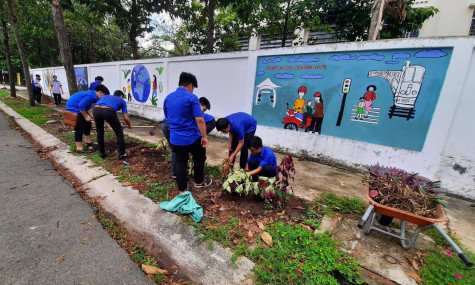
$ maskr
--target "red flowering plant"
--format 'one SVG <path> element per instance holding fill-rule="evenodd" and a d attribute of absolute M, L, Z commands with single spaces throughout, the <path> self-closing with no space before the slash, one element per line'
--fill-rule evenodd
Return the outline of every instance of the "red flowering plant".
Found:
<path fill-rule="evenodd" d="M 378 165 L 369 168 L 369 176 L 365 179 L 370 191 L 369 192 L 371 199 L 380 204 L 401 210 L 410 212 L 414 214 L 429 218 L 434 218 L 437 204 L 446 205 L 442 199 L 444 193 L 439 181 L 432 181 L 415 173 L 409 173 L 401 169 L 393 167 L 383 167 Z"/>

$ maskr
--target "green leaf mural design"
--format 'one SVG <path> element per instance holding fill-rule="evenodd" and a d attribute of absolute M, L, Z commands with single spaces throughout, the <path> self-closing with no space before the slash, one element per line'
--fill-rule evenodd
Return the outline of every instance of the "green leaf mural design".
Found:
<path fill-rule="evenodd" d="M 156 68 L 154 68 L 158 71 L 159 75 L 161 75 L 164 69 L 164 67 L 162 66 Z"/>
<path fill-rule="evenodd" d="M 150 99 L 153 106 L 157 106 L 158 105 L 157 102 L 158 100 L 156 95 L 154 95 L 156 94 L 152 95 L 151 99 Z"/>
<path fill-rule="evenodd" d="M 125 69 L 127 70 L 122 70 L 122 71 L 124 74 L 124 79 L 126 79 L 131 72 L 131 70 L 129 69 Z"/>
<path fill-rule="evenodd" d="M 161 94 L 163 90 L 163 86 L 161 80 L 159 83 L 159 91 Z"/>

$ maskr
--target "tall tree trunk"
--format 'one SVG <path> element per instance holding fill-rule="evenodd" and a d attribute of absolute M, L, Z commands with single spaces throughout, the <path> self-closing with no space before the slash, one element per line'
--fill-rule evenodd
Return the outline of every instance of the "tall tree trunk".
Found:
<path fill-rule="evenodd" d="M 8 68 L 9 78 L 10 91 L 11 97 L 16 97 L 15 80 L 11 59 L 11 54 L 9 44 L 9 40 L 7 22 L 4 20 L 2 20 L 3 34 L 5 50 L 5 55 L 7 63 Z"/>
<path fill-rule="evenodd" d="M 35 99 L 32 88 L 29 68 L 24 47 L 21 41 L 20 35 L 18 29 L 17 19 L 13 9 L 13 4 L 12 0 L 7 0 L 9 13 L 11 21 L 12 27 L 19 52 L 22 65 L 23 73 L 25 80 L 25 84 L 27 88 L 29 96 L 29 102 L 30 106 L 35 106 Z"/>
<path fill-rule="evenodd" d="M 209 53 L 213 53 L 214 51 L 214 35 L 215 25 L 214 16 L 216 4 L 216 0 L 209 0 L 208 5 L 208 18 L 207 37 L 206 52 Z"/>
<path fill-rule="evenodd" d="M 138 32 L 138 27 L 137 14 L 138 16 L 137 0 L 132 0 L 131 9 L 131 26 L 130 30 L 129 37 L 131 43 L 132 51 L 132 56 L 134 60 L 139 58 L 137 36 Z"/>
<path fill-rule="evenodd" d="M 377 40 L 379 37 L 380 32 L 382 23 L 382 19 L 385 2 L 385 0 L 375 0 L 372 7 L 371 14 L 371 22 L 368 34 L 368 40 Z"/>
<path fill-rule="evenodd" d="M 56 31 L 59 45 L 60 53 L 64 68 L 65 68 L 70 96 L 78 92 L 75 72 L 68 38 L 66 28 L 64 22 L 63 13 L 61 5 L 59 0 L 52 0 L 52 12 Z"/>

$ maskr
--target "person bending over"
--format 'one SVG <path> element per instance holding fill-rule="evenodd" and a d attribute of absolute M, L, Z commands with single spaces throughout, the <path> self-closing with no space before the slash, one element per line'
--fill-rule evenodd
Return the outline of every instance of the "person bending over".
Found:
<path fill-rule="evenodd" d="M 82 141 L 82 137 L 84 134 L 84 139 L 86 143 L 88 150 L 93 150 L 93 145 L 90 138 L 90 132 L 92 127 L 91 122 L 94 118 L 93 112 L 90 110 L 93 104 L 100 98 L 104 95 L 110 95 L 109 91 L 107 87 L 101 84 L 96 86 L 94 90 L 83 91 L 76 93 L 71 96 L 67 102 L 65 110 L 73 113 L 78 114 L 78 120 L 77 125 L 75 128 L 75 136 L 76 150 L 78 153 L 82 153 L 86 152 L 83 148 Z"/>
<path fill-rule="evenodd" d="M 276 157 L 273 151 L 268 147 L 263 147 L 261 137 L 255 136 L 251 139 L 249 149 L 251 153 L 247 162 L 246 168 L 245 170 L 251 175 L 254 182 L 258 182 L 259 176 L 269 177 L 273 177 L 277 175 L 277 162 Z"/>
<path fill-rule="evenodd" d="M 126 102 L 123 100 L 124 94 L 121 90 L 116 90 L 113 95 L 104 95 L 97 101 L 93 111 L 94 119 L 96 125 L 97 135 L 97 141 L 99 146 L 100 156 L 102 158 L 106 158 L 104 142 L 104 121 L 106 121 L 113 130 L 116 136 L 119 151 L 118 156 L 119 159 L 123 159 L 128 158 L 125 149 L 126 148 L 123 130 L 121 124 L 117 115 L 117 111 L 121 110 L 123 114 L 124 120 L 128 127 L 128 128 L 132 128 L 130 119 L 128 115 L 127 106 Z"/>
<path fill-rule="evenodd" d="M 206 127 L 206 131 L 208 135 L 213 129 L 214 129 L 216 125 L 216 121 L 214 117 L 211 115 L 204 113 L 208 110 L 210 110 L 210 103 L 207 98 L 203 97 L 202 96 L 199 100 L 203 114 L 204 119 Z"/>
<path fill-rule="evenodd" d="M 238 152 L 240 152 L 240 166 L 243 170 L 245 168 L 248 157 L 248 149 L 250 141 L 254 135 L 256 130 L 257 124 L 256 120 L 250 115 L 246 113 L 242 112 L 238 112 L 230 115 L 224 118 L 218 119 L 216 123 L 216 129 L 221 132 L 225 133 L 229 133 L 229 140 L 228 147 L 230 156 L 228 160 L 230 163 L 234 164 L 235 158 Z"/>

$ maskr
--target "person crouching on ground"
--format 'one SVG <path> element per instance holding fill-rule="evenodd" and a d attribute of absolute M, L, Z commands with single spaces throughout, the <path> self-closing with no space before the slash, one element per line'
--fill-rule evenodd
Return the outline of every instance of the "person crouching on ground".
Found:
<path fill-rule="evenodd" d="M 224 118 L 218 119 L 216 123 L 216 129 L 221 132 L 225 133 L 229 133 L 229 140 L 228 147 L 230 156 L 227 162 L 234 164 L 235 158 L 238 152 L 240 151 L 240 168 L 244 169 L 248 158 L 248 149 L 250 141 L 254 135 L 256 130 L 257 124 L 256 120 L 250 115 L 246 113 L 242 112 L 238 112 L 230 115 Z"/>
<path fill-rule="evenodd" d="M 78 120 L 77 125 L 75 128 L 75 136 L 76 150 L 78 153 L 82 153 L 87 152 L 83 149 L 82 140 L 83 134 L 88 150 L 93 150 L 93 144 L 90 138 L 90 132 L 92 127 L 91 122 L 94 118 L 92 111 L 90 109 L 95 102 L 104 95 L 110 94 L 106 86 L 102 85 L 96 86 L 94 90 L 91 90 L 79 92 L 72 95 L 67 102 L 65 110 L 73 113 L 78 114 Z"/>
<path fill-rule="evenodd" d="M 254 182 L 258 182 L 259 176 L 269 177 L 273 177 L 277 175 L 277 162 L 276 157 L 273 151 L 268 147 L 263 147 L 261 138 L 255 135 L 250 142 L 249 149 L 251 153 L 247 162 L 246 168 L 245 170 L 251 175 Z"/>
<path fill-rule="evenodd" d="M 121 124 L 117 115 L 117 111 L 121 110 L 123 114 L 124 120 L 128 127 L 128 128 L 132 128 L 131 122 L 129 116 L 128 117 L 127 105 L 124 99 L 125 95 L 122 91 L 118 90 L 112 95 L 104 95 L 97 101 L 93 111 L 97 134 L 97 140 L 99 147 L 100 155 L 101 159 L 106 157 L 104 142 L 104 121 L 106 121 L 113 130 L 116 136 L 119 150 L 118 155 L 118 159 L 123 159 L 128 158 L 125 149 L 126 148 L 123 130 Z"/>
<path fill-rule="evenodd" d="M 197 79 L 192 73 L 182 72 L 179 78 L 179 87 L 165 98 L 163 106 L 164 113 L 169 122 L 170 142 L 176 155 L 176 172 L 178 188 L 182 195 L 187 189 L 187 164 L 190 152 L 192 154 L 194 163 L 194 184 L 195 188 L 202 188 L 211 185 L 212 179 L 204 179 L 204 168 L 206 152 L 206 147 L 208 143 L 205 123 L 199 101 L 197 96 L 193 94 L 194 88 L 198 87 Z"/>
<path fill-rule="evenodd" d="M 199 100 L 203 114 L 204 119 L 206 127 L 206 133 L 208 134 L 214 129 L 216 125 L 216 121 L 214 117 L 211 115 L 204 113 L 208 110 L 210 110 L 210 103 L 208 99 L 204 97 L 200 97 Z"/>

